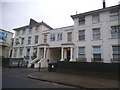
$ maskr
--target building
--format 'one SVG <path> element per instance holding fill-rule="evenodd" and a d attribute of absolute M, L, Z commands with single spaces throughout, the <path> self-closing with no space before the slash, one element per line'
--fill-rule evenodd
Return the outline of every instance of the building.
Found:
<path fill-rule="evenodd" d="M 116 62 L 120 62 L 120 45 L 118 42 L 120 31 L 120 24 L 118 23 L 120 18 L 120 9 L 119 11 L 120 5 L 118 5 L 110 7 L 105 7 L 105 3 L 102 9 L 100 9 L 83 13 L 74 15 L 71 16 L 74 21 L 74 25 L 72 26 L 65 27 L 54 29 L 52 28 L 48 25 L 43 22 L 38 23 L 35 21 L 31 19 L 29 25 L 22 27 L 14 29 L 15 31 L 14 46 L 12 57 L 24 57 L 26 61 L 27 59 L 29 62 L 30 67 L 33 63 L 36 68 L 39 63 L 41 63 L 41 67 L 47 67 L 47 59 L 51 62 L 62 61 L 69 61 L 90 62 L 100 62 L 107 63 Z"/>
<path fill-rule="evenodd" d="M 5 58 L 9 58 L 10 57 L 12 44 L 13 33 L 2 29 L 0 29 L 0 57 L 3 58 L 1 57 Z"/>

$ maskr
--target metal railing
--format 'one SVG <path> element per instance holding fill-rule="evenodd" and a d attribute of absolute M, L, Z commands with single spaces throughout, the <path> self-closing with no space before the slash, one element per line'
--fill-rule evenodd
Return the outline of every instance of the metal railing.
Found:
<path fill-rule="evenodd" d="M 120 58 L 111 58 L 111 62 L 116 63 L 120 63 Z"/>
<path fill-rule="evenodd" d="M 91 58 L 91 61 L 94 62 L 103 62 L 103 58 Z"/>
<path fill-rule="evenodd" d="M 76 58 L 76 61 L 79 62 L 87 62 L 87 58 Z"/>

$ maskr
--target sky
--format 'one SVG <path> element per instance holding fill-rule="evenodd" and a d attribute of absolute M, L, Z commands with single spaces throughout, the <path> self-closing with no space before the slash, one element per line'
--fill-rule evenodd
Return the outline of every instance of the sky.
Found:
<path fill-rule="evenodd" d="M 44 22 L 53 28 L 58 28 L 63 27 L 70 26 L 74 24 L 74 22 L 71 17 L 71 15 L 73 15 L 90 11 L 100 9 L 103 7 L 102 4 L 102 0 L 0 0 L 0 28 L 5 29 L 5 30 L 10 31 L 14 33 L 13 29 L 16 28 L 18 28 L 22 26 L 28 25 L 31 18 L 39 22 L 43 21 Z M 120 0 L 106 0 L 106 7 L 115 6 L 113 5 L 118 5 L 118 3 Z"/>

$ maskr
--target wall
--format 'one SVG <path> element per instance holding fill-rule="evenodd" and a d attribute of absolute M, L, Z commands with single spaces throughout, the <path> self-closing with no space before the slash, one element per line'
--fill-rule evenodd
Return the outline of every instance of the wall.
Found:
<path fill-rule="evenodd" d="M 85 17 L 86 21 L 85 25 L 80 26 L 79 24 L 78 26 L 78 22 L 79 18 L 75 18 L 74 21 L 74 31 L 75 29 L 74 35 L 75 37 L 74 38 L 76 42 L 76 47 L 85 46 L 85 50 L 86 56 L 88 62 L 91 62 L 91 58 L 93 58 L 92 46 L 101 46 L 102 58 L 105 60 L 102 62 L 106 63 L 110 63 L 111 62 L 112 54 L 112 45 L 118 45 L 118 39 L 112 39 L 111 36 L 111 26 L 118 25 L 118 20 L 114 21 L 110 21 L 110 11 L 104 11 L 106 12 L 101 12 L 100 15 L 100 23 L 96 24 L 92 24 L 92 15 L 88 15 Z M 92 29 L 94 28 L 100 28 L 101 38 L 100 40 L 92 40 Z M 80 30 L 85 30 L 85 40 L 83 41 L 78 41 L 78 31 Z M 78 57 L 78 53 L 77 54 L 76 58 Z M 76 51 L 77 52 L 78 52 L 78 48 Z"/>

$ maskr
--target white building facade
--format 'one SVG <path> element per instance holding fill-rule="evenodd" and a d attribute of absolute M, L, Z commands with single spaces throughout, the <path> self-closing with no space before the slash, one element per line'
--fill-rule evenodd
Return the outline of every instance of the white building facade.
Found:
<path fill-rule="evenodd" d="M 13 33 L 2 29 L 0 29 L 0 57 L 3 58 L 9 58 L 10 57 L 12 44 Z"/>
<path fill-rule="evenodd" d="M 65 61 L 69 61 L 90 62 L 100 62 L 107 63 L 116 62 L 120 62 L 120 44 L 118 43 L 120 31 L 120 25 L 119 21 L 120 17 L 120 9 L 119 11 L 120 5 L 116 5 L 116 6 L 109 7 L 84 13 L 73 15 L 71 16 L 74 21 L 74 25 L 72 26 L 65 27 L 54 29 L 53 29 L 48 25 L 43 22 L 39 23 L 33 20 L 30 20 L 30 25 L 14 29 L 16 31 L 14 39 L 14 43 L 12 57 L 17 58 L 21 57 L 24 58 L 29 61 L 30 65 L 30 67 L 33 63 L 36 68 L 39 63 L 41 63 L 41 67 L 47 67 L 48 62 L 46 61 L 49 60 L 50 62 Z M 34 23 L 31 23 L 31 22 L 35 22 Z"/>

